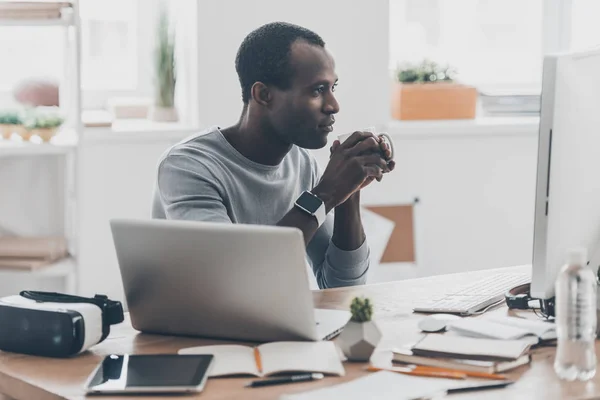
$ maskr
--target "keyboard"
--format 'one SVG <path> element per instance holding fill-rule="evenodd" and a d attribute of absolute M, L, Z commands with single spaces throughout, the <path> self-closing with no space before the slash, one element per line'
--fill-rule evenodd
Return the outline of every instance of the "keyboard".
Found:
<path fill-rule="evenodd" d="M 500 273 L 479 280 L 447 292 L 442 298 L 418 306 L 413 309 L 414 312 L 433 313 L 446 313 L 466 315 L 476 314 L 486 310 L 487 308 L 503 301 L 505 293 L 509 290 L 517 286 L 531 282 L 531 277 L 529 273 Z"/>

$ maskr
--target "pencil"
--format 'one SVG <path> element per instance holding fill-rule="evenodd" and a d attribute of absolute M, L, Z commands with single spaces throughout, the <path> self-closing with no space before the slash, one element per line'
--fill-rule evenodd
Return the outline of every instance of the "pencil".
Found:
<path fill-rule="evenodd" d="M 507 378 L 505 375 L 490 373 L 470 371 L 457 370 L 426 366 L 416 366 L 415 369 L 418 370 L 423 370 L 436 371 L 443 372 L 441 371 L 450 372 L 459 372 L 464 374 L 469 377 L 473 377 L 489 379 L 494 380 L 506 380 Z"/>
<path fill-rule="evenodd" d="M 258 370 L 262 375 L 262 365 L 260 353 L 257 347 L 255 347 L 254 350 L 255 362 Z"/>
<path fill-rule="evenodd" d="M 440 378 L 457 379 L 466 379 L 467 375 L 463 372 L 449 371 L 443 371 L 421 370 L 419 368 L 391 367 L 382 368 L 380 367 L 370 366 L 366 369 L 372 372 L 376 371 L 380 371 L 384 370 L 394 372 L 417 376 L 436 377 Z"/>

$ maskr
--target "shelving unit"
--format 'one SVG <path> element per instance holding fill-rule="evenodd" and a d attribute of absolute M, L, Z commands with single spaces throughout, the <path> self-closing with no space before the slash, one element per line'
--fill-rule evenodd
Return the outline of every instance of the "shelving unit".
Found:
<path fill-rule="evenodd" d="M 64 67 L 59 90 L 60 108 L 66 119 L 58 133 L 48 144 L 35 137 L 30 141 L 24 141 L 14 136 L 10 139 L 0 139 L 0 163 L 7 158 L 22 158 L 24 163 L 39 156 L 56 162 L 56 157 L 64 158 L 57 163 L 62 166 L 61 191 L 64 186 L 64 192 L 53 193 L 63 206 L 64 222 L 61 227 L 69 249 L 69 256 L 46 266 L 35 269 L 16 269 L 6 268 L 0 269 L 0 282 L 6 282 L 14 277 L 21 278 L 25 276 L 34 280 L 58 277 L 64 279 L 64 291 L 71 293 L 77 292 L 77 245 L 76 236 L 78 216 L 77 208 L 77 172 L 78 142 L 82 132 L 81 109 L 81 35 L 78 0 L 63 2 L 60 18 L 47 19 L 32 19 L 8 18 L 0 14 L 0 27 L 60 27 L 64 32 Z M 17 212 L 28 212 L 25 210 L 17 210 Z M 5 186 L 2 190 L 11 190 Z M 13 58 L 12 62 L 19 62 Z M 29 194 L 23 194 L 24 198 Z"/>

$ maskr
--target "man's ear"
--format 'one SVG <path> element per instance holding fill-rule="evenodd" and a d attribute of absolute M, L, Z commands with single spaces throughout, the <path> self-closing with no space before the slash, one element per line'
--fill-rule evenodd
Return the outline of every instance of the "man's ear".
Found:
<path fill-rule="evenodd" d="M 251 96 L 254 101 L 264 106 L 268 106 L 272 100 L 272 94 L 268 86 L 261 82 L 255 82 L 251 89 Z"/>

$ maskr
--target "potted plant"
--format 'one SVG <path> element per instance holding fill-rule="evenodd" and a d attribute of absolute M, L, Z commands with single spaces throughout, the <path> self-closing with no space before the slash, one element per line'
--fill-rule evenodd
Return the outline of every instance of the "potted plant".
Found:
<path fill-rule="evenodd" d="M 176 74 L 175 45 L 174 35 L 170 27 L 168 12 L 164 5 L 160 9 L 157 27 L 156 44 L 153 63 L 154 71 L 154 88 L 155 92 L 153 105 L 149 110 L 149 119 L 156 121 L 173 122 L 178 120 L 178 114 L 174 106 L 175 87 L 177 79 Z"/>
<path fill-rule="evenodd" d="M 444 66 L 429 60 L 425 60 L 418 64 L 405 64 L 398 67 L 395 74 L 394 85 L 392 92 L 392 118 L 403 120 L 465 119 L 475 119 L 477 96 L 476 88 L 455 82 L 456 70 L 449 66 Z"/>
<path fill-rule="evenodd" d="M 49 113 L 33 112 L 24 124 L 27 129 L 27 134 L 21 134 L 24 140 L 29 140 L 32 135 L 37 135 L 45 142 L 49 142 L 56 133 L 58 129 L 64 122 L 64 118 L 56 113 Z"/>
<path fill-rule="evenodd" d="M 6 111 L 0 111 L 0 132 L 1 136 L 5 139 L 10 139 L 13 132 L 20 134 L 26 129 L 23 126 L 23 121 L 21 115 L 18 111 L 8 110 Z"/>
<path fill-rule="evenodd" d="M 338 339 L 340 347 L 348 359 L 352 361 L 368 361 L 380 340 L 382 335 L 380 330 L 375 321 L 371 320 L 373 312 L 372 304 L 368 298 L 363 298 L 355 297 L 352 301 L 350 306 L 351 318 L 343 330 Z"/>

